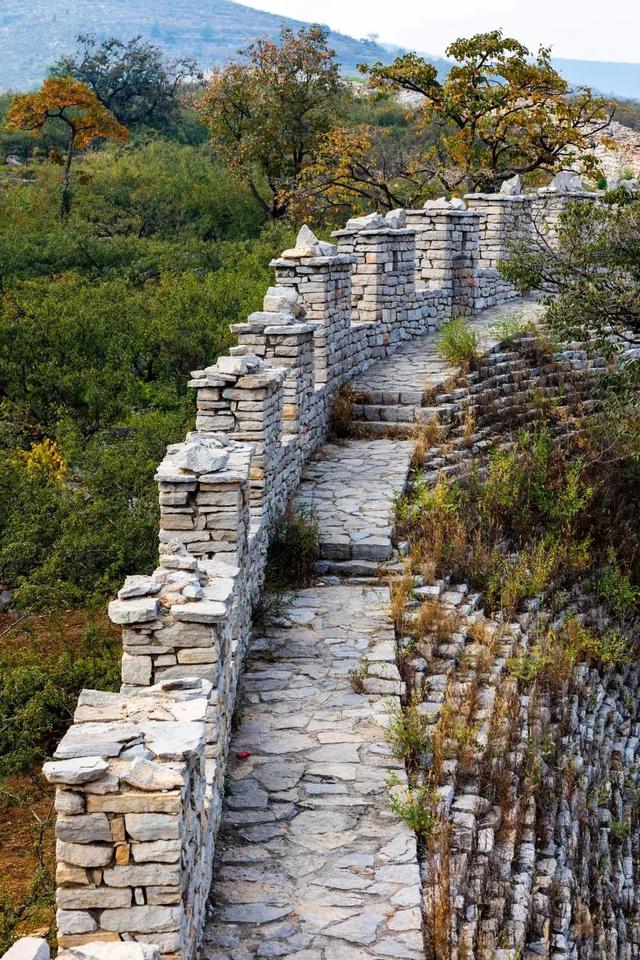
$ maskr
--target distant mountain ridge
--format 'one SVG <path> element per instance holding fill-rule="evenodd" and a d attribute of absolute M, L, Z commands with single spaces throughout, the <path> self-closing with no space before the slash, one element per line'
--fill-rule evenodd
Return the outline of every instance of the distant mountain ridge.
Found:
<path fill-rule="evenodd" d="M 61 56 L 74 48 L 75 37 L 82 33 L 95 33 L 101 38 L 114 36 L 124 39 L 140 34 L 165 48 L 171 56 L 192 56 L 204 68 L 222 64 L 253 39 L 264 34 L 277 35 L 283 23 L 297 30 L 309 23 L 255 9 L 229 0 L 48 0 L 33 4 L 26 0 L 5 0 L 0 6 L 0 90 L 18 90 L 36 87 L 46 75 L 47 68 Z M 400 50 L 369 39 L 358 39 L 331 31 L 329 40 L 346 74 L 356 74 L 358 62 L 390 61 Z M 446 60 L 434 56 L 431 62 L 446 68 Z"/>
<path fill-rule="evenodd" d="M 258 10 L 232 0 L 45 0 L 35 3 L 30 0 L 4 0 L 0 7 L 0 91 L 35 88 L 45 76 L 48 68 L 63 54 L 73 50 L 76 35 L 93 32 L 101 38 L 115 36 L 124 39 L 140 34 L 165 48 L 170 55 L 194 57 L 203 68 L 222 64 L 253 39 L 264 34 L 276 36 L 282 24 L 298 29 L 309 23 Z M 572 84 L 588 84 L 602 93 L 640 99 L 640 64 L 588 61 L 556 58 L 554 64 Z M 346 74 L 354 75 L 360 62 L 389 61 L 403 49 L 366 38 L 358 39 L 331 30 L 329 39 Z M 450 64 L 445 58 L 423 54 L 444 73 Z"/>

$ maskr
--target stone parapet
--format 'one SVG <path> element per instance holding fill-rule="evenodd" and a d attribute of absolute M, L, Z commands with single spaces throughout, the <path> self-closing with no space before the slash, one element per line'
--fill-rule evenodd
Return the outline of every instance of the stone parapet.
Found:
<path fill-rule="evenodd" d="M 171 445 L 157 472 L 160 504 L 159 566 L 150 576 L 129 576 L 108 610 L 112 621 L 123 628 L 122 686 L 119 694 L 82 691 L 73 724 L 44 773 L 57 787 L 59 945 L 71 948 L 104 940 L 98 960 L 151 960 L 152 947 L 166 957 L 193 958 L 201 938 L 238 676 L 250 634 L 252 608 L 260 597 L 269 540 L 275 522 L 298 486 L 304 465 L 329 432 L 332 399 L 340 386 L 407 340 L 428 333 L 444 321 L 511 294 L 496 281 L 498 247 L 520 223 L 515 213 L 536 205 L 553 220 L 559 200 L 539 195 L 531 205 L 528 198 L 495 201 L 472 197 L 483 209 L 467 210 L 461 201 L 432 203 L 424 210 L 357 218 L 336 234 L 337 245 L 318 241 L 307 227 L 301 231 L 295 247 L 273 262 L 277 284 L 268 289 L 261 309 L 233 328 L 239 343 L 211 366 L 194 372 L 190 385 L 197 391 L 196 429 L 183 443 Z M 150 955 L 121 956 L 126 941 L 150 950 Z M 486 293 L 489 273 L 495 286 Z"/>

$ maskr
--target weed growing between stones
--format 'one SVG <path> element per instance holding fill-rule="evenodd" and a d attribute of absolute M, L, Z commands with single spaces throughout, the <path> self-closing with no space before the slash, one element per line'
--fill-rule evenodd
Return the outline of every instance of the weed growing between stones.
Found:
<path fill-rule="evenodd" d="M 386 740 L 392 750 L 394 756 L 404 760 L 409 774 L 415 773 L 422 761 L 423 765 L 425 758 L 430 751 L 430 738 L 428 734 L 428 722 L 420 712 L 417 702 L 411 701 L 404 707 L 395 703 L 389 710 L 389 715 L 386 730 Z"/>
<path fill-rule="evenodd" d="M 464 371 L 470 371 L 479 357 L 479 339 L 477 334 L 462 317 L 457 317 L 444 324 L 441 328 L 437 343 L 437 350 L 440 357 L 444 360 L 459 367 Z"/>
<path fill-rule="evenodd" d="M 319 544 L 319 528 L 312 511 L 289 507 L 276 524 L 270 544 L 267 558 L 266 575 L 267 585 L 272 588 L 295 588 L 307 585 L 313 580 L 314 565 L 318 556 Z"/>
<path fill-rule="evenodd" d="M 356 438 L 361 435 L 361 431 L 356 424 L 357 418 L 354 406 L 366 403 L 366 398 L 350 384 L 346 383 L 339 388 L 333 399 L 331 407 L 329 431 L 329 440 L 334 442 L 351 438 Z"/>

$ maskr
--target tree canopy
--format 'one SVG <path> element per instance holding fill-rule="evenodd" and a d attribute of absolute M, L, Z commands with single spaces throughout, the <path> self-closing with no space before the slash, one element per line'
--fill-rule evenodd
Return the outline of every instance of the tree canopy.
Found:
<path fill-rule="evenodd" d="M 191 58 L 168 59 L 161 48 L 136 36 L 126 42 L 113 37 L 101 42 L 91 33 L 77 37 L 78 51 L 62 57 L 52 70 L 54 76 L 72 76 L 90 88 L 101 104 L 113 114 L 120 123 L 130 126 L 137 124 L 160 125 L 170 119 L 179 105 L 179 90 L 184 82 L 201 78 L 196 62 Z"/>
<path fill-rule="evenodd" d="M 521 43 L 496 30 L 453 42 L 445 53 L 455 61 L 445 80 L 439 80 L 436 67 L 414 53 L 400 56 L 389 67 L 381 63 L 360 69 L 369 74 L 373 88 L 408 92 L 416 96 L 419 123 L 437 126 L 439 137 L 425 157 L 431 164 L 433 174 L 447 191 L 496 191 L 506 179 L 516 175 L 550 173 L 576 162 L 576 152 L 587 150 L 594 135 L 610 123 L 606 102 L 583 87 L 573 91 L 552 65 L 549 48 L 541 47 L 535 56 Z M 595 160 L 584 157 L 581 162 L 586 171 L 595 169 Z"/>
<path fill-rule="evenodd" d="M 265 36 L 239 52 L 241 59 L 230 63 L 210 78 L 201 105 L 202 118 L 210 129 L 213 141 L 231 167 L 245 179 L 257 199 L 271 218 L 276 219 L 285 215 L 288 205 L 286 193 L 315 152 L 323 136 L 335 125 L 347 96 L 347 88 L 341 79 L 334 52 L 327 47 L 327 29 L 315 25 L 295 33 L 288 28 L 282 28 L 279 44 Z"/>
<path fill-rule="evenodd" d="M 124 143 L 128 137 L 128 130 L 120 124 L 109 110 L 101 104 L 94 93 L 84 84 L 68 76 L 47 78 L 40 90 L 32 94 L 19 95 L 15 97 L 8 115 L 7 126 L 11 129 L 21 129 L 36 134 L 50 121 L 57 120 L 65 126 L 68 132 L 67 152 L 64 166 L 61 210 L 64 215 L 69 210 L 69 177 L 74 151 L 87 149 L 96 139 L 106 139 Z"/>

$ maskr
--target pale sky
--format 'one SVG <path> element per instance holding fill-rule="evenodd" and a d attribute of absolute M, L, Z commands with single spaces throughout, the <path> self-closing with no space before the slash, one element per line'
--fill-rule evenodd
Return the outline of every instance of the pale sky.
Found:
<path fill-rule="evenodd" d="M 327 23 L 332 29 L 360 38 L 376 32 L 382 41 L 442 56 L 447 45 L 455 38 L 502 27 L 506 34 L 516 37 L 532 49 L 541 44 L 553 46 L 553 56 L 593 60 L 640 62 L 640 2 L 636 0 L 616 0 L 608 5 L 596 0 L 446 0 L 322 0 L 317 4 L 298 0 L 243 0 L 247 5 L 306 21 Z"/>

